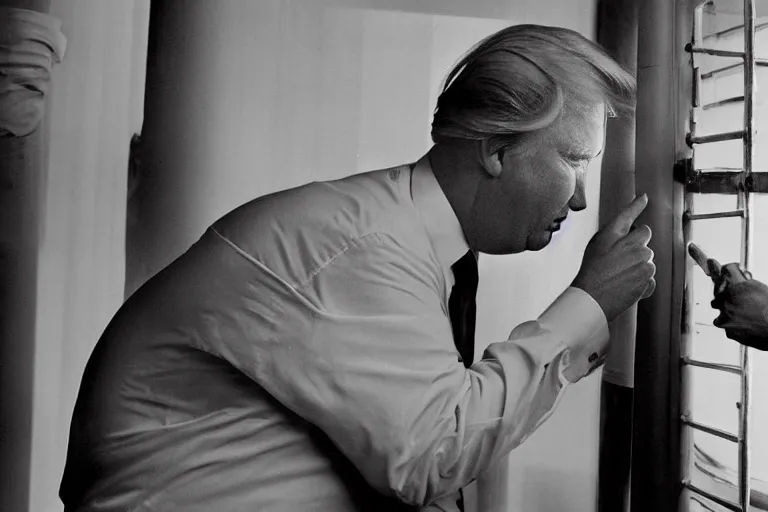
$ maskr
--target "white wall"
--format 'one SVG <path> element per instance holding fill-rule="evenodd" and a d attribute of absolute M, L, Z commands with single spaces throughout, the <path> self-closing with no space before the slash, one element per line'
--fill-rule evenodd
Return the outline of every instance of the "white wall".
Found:
<path fill-rule="evenodd" d="M 429 148 L 429 124 L 441 79 L 460 55 L 481 38 L 509 24 L 527 22 L 566 26 L 593 37 L 594 0 L 492 0 L 470 2 L 338 1 L 180 1 L 170 2 L 177 20 L 165 27 L 170 44 L 155 57 L 162 63 L 161 87 L 148 94 L 146 133 L 148 152 L 139 228 L 131 236 L 146 265 L 129 270 L 129 289 L 182 252 L 219 216 L 255 196 L 314 180 L 328 179 L 415 160 Z M 598 443 L 599 373 L 572 388 L 553 419 L 513 454 L 510 488 L 514 512 L 594 511 L 595 507 Z M 547 250 L 534 254 L 482 258 L 477 337 L 479 353 L 488 342 L 505 339 L 516 324 L 535 317 L 570 283 L 578 268 L 583 248 L 597 226 L 600 162 L 594 162 L 588 178 L 589 209 L 574 215 Z M 372 7 L 351 9 L 352 4 Z"/>

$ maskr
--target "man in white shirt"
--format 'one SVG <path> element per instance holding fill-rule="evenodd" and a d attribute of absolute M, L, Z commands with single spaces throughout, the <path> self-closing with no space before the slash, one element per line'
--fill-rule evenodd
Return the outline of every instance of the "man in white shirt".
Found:
<path fill-rule="evenodd" d="M 433 148 L 416 163 L 286 190 L 253 200 L 218 220 L 192 248 L 137 291 L 113 318 L 88 363 L 74 413 L 61 496 L 67 511 L 285 511 L 462 510 L 461 489 L 506 456 L 551 415 L 565 389 L 601 365 L 608 348 L 608 322 L 654 289 L 649 228 L 629 229 L 648 201 L 640 197 L 589 243 L 574 283 L 539 317 L 516 327 L 508 339 L 492 343 L 478 361 L 473 351 L 477 253 L 507 254 L 544 248 L 570 211 L 585 209 L 584 172 L 603 147 L 606 111 L 631 111 L 635 82 L 597 46 L 570 30 L 530 25 L 509 27 L 481 42 L 450 74 L 433 118 Z"/>

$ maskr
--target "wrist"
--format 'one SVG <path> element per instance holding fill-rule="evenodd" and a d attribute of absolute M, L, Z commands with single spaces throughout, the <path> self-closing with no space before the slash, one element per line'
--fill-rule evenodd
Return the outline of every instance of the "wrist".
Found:
<path fill-rule="evenodd" d="M 602 312 L 607 322 L 610 323 L 617 314 L 611 310 L 607 303 L 601 295 L 589 289 L 591 288 L 578 282 L 578 280 L 574 280 L 569 287 L 578 289 L 590 297 Z"/>
<path fill-rule="evenodd" d="M 568 348 L 564 353 L 560 361 L 560 374 L 569 383 L 574 383 L 590 373 L 602 363 L 602 356 L 605 352 L 609 338 L 609 332 L 606 318 L 602 309 L 590 294 L 578 286 L 570 286 L 558 298 L 539 318 L 540 325 L 556 334 Z"/>

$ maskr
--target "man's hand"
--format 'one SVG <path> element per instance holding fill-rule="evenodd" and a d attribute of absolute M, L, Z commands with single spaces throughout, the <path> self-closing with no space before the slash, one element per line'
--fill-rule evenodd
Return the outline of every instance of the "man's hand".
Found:
<path fill-rule="evenodd" d="M 764 351 L 768 350 L 768 286 L 761 282 L 753 279 L 749 271 L 743 271 L 737 263 L 732 263 L 722 266 L 715 259 L 708 259 L 707 263 L 710 276 L 714 283 L 714 299 L 711 303 L 712 308 L 720 310 L 720 314 L 714 321 L 715 326 L 724 329 L 727 337 L 740 343 Z"/>
<path fill-rule="evenodd" d="M 627 207 L 609 224 L 593 236 L 586 248 L 581 267 L 572 285 L 585 291 L 599 304 L 609 322 L 641 299 L 649 297 L 656 290 L 654 277 L 656 268 L 653 262 L 653 252 L 647 245 L 651 238 L 651 230 L 646 224 L 633 229 L 634 222 L 647 205 L 648 201 L 646 194 L 636 199 Z"/>

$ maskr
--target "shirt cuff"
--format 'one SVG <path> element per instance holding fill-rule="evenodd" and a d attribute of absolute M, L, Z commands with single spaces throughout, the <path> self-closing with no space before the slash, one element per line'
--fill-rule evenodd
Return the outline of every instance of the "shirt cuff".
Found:
<path fill-rule="evenodd" d="M 565 385 L 579 380 L 593 371 L 603 363 L 610 335 L 607 320 L 599 304 L 587 293 L 577 287 L 568 287 L 539 318 L 539 323 L 556 333 L 567 347 L 560 359 L 558 370 L 561 384 Z M 566 373 L 572 375 L 572 381 L 566 377 Z"/>

